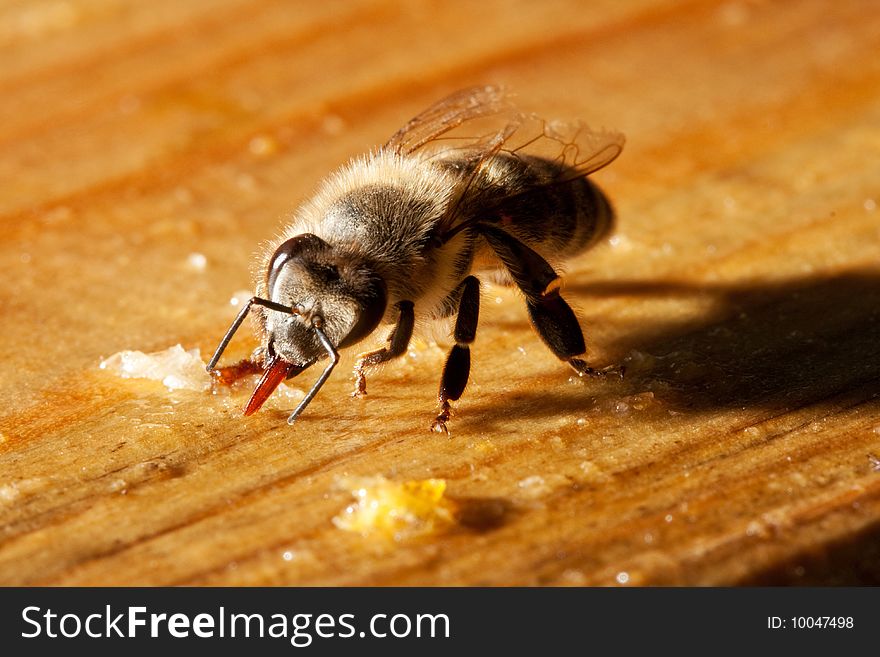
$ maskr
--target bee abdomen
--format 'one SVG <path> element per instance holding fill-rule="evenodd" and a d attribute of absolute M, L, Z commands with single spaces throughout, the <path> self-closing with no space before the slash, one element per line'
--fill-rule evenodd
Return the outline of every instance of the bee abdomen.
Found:
<path fill-rule="evenodd" d="M 605 194 L 592 182 L 584 177 L 560 184 L 544 186 L 513 198 L 501 208 L 497 221 L 501 227 L 527 244 L 549 260 L 554 261 L 570 258 L 591 246 L 604 237 L 613 228 L 614 212 Z"/>
<path fill-rule="evenodd" d="M 595 183 L 585 178 L 574 180 L 570 185 L 571 193 L 575 200 L 576 210 L 574 226 L 571 236 L 567 243 L 567 248 L 561 248 L 561 257 L 570 257 L 592 246 L 608 234 L 613 227 L 614 219 L 614 211 L 607 197 Z"/>

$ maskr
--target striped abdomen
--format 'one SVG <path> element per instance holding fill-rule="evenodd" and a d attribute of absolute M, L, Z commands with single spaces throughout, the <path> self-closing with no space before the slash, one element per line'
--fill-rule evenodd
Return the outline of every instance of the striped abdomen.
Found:
<path fill-rule="evenodd" d="M 614 212 L 605 194 L 589 179 L 581 177 L 562 183 L 552 183 L 562 173 L 555 163 L 537 158 L 519 159 L 507 158 L 508 175 L 500 178 L 502 194 L 509 198 L 500 201 L 497 212 L 493 218 L 498 225 L 534 249 L 551 262 L 567 259 L 590 247 L 605 236 L 613 228 Z"/>

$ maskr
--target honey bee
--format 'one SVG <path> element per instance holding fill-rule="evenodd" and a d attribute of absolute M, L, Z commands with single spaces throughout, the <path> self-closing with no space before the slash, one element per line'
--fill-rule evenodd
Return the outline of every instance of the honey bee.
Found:
<path fill-rule="evenodd" d="M 480 281 L 473 273 L 488 265 L 499 270 L 522 291 L 532 324 L 549 349 L 581 376 L 623 375 L 620 368 L 593 369 L 581 357 L 586 350 L 583 334 L 573 311 L 560 294 L 560 279 L 553 266 L 593 245 L 610 230 L 615 216 L 607 197 L 587 176 L 611 163 L 621 152 L 625 139 L 617 132 L 589 130 L 584 124 L 549 122 L 517 110 L 504 88 L 483 85 L 454 93 L 413 118 L 376 152 L 356 160 L 332 174 L 269 247 L 260 262 L 256 290 L 229 328 L 206 368 L 226 384 L 247 373 L 263 373 L 244 410 L 246 416 L 257 411 L 282 380 L 292 378 L 318 361 L 327 360 L 325 369 L 287 421 L 292 424 L 322 387 L 339 360 L 338 352 L 365 339 L 383 322 L 393 325 L 384 348 L 361 354 L 355 364 L 355 397 L 366 394 L 366 372 L 406 353 L 415 327 L 421 322 L 455 316 L 452 345 L 443 368 L 438 395 L 439 409 L 430 429 L 446 433 L 452 407 L 466 388 L 480 305 Z M 250 359 L 215 371 L 218 359 L 251 309 L 257 314 L 262 344 Z"/>

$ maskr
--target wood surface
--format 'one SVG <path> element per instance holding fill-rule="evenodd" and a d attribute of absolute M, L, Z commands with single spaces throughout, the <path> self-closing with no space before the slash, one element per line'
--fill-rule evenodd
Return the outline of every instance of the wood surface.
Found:
<path fill-rule="evenodd" d="M 53 585 L 536 585 L 866 583 L 880 581 L 880 17 L 877 2 L 629 1 L 364 2 L 23 0 L 0 4 L 0 363 L 0 584 Z M 615 236 L 568 265 L 565 290 L 587 333 L 591 363 L 628 365 L 624 382 L 575 382 L 530 329 L 521 297 L 508 288 L 485 285 L 472 377 L 447 436 L 428 433 L 445 350 L 429 337 L 371 379 L 367 399 L 350 400 L 352 353 L 294 427 L 284 423 L 292 402 L 277 398 L 250 419 L 239 414 L 248 392 L 170 392 L 155 381 L 119 379 L 97 368 L 101 359 L 126 348 L 154 352 L 178 343 L 210 355 L 235 313 L 229 297 L 253 286 L 249 270 L 254 254 L 329 170 L 380 144 L 415 113 L 454 89 L 487 81 L 511 86 L 527 110 L 623 130 L 628 140 L 622 157 L 595 177 L 619 210 Z M 352 501 L 341 478 L 379 475 L 398 481 L 444 478 L 458 520 L 433 534 L 389 544 L 341 530 L 330 520 Z M 248 329 L 238 335 L 226 358 L 244 357 L 257 343 Z M 189 254 L 205 255 L 205 269 L 189 265 Z"/>

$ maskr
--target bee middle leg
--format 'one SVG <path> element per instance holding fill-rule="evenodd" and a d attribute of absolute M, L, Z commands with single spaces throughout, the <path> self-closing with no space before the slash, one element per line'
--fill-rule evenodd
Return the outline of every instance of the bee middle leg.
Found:
<path fill-rule="evenodd" d="M 613 374 L 623 377 L 624 367 L 611 366 L 601 369 L 591 368 L 582 358 L 576 358 L 587 352 L 582 330 L 572 309 L 560 295 L 561 280 L 553 268 L 535 251 L 505 231 L 489 226 L 481 226 L 481 232 L 505 265 L 509 273 L 526 297 L 527 308 L 533 325 L 544 342 L 559 359 L 568 363 L 579 375 L 603 378 Z"/>
<path fill-rule="evenodd" d="M 469 377 L 470 363 L 470 345 L 474 340 L 479 317 L 480 283 L 476 277 L 469 276 L 462 282 L 459 308 L 454 331 L 455 344 L 451 349 L 444 366 L 438 396 L 440 411 L 431 426 L 431 431 L 448 433 L 447 423 L 452 413 L 450 402 L 458 400 L 463 393 Z"/>
<path fill-rule="evenodd" d="M 388 337 L 388 347 L 374 351 L 361 354 L 356 363 L 354 371 L 356 379 L 353 397 L 358 397 L 366 394 L 366 375 L 365 370 L 405 354 L 412 336 L 415 321 L 414 312 L 414 304 L 410 301 L 402 301 L 397 304 L 399 311 L 399 316 L 397 322 Z"/>

